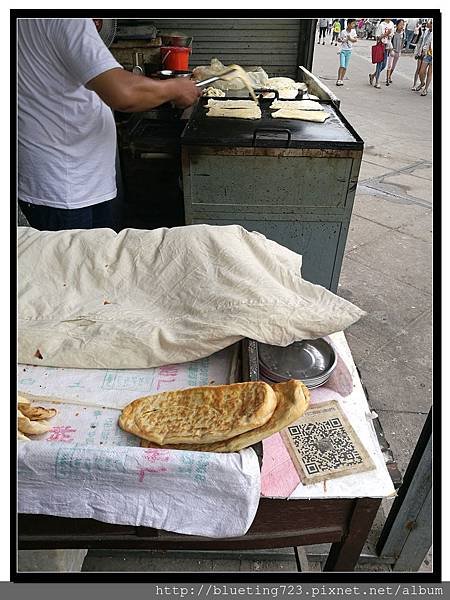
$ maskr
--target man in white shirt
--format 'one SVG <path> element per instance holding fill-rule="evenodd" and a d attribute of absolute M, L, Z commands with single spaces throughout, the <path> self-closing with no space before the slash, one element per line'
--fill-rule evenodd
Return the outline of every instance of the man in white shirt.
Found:
<path fill-rule="evenodd" d="M 116 130 L 112 109 L 130 112 L 144 111 L 169 101 L 183 108 L 192 105 L 201 93 L 192 81 L 184 78 L 160 81 L 132 74 L 121 67 L 101 40 L 92 19 L 18 19 L 18 203 L 31 226 L 43 230 L 106 227 L 112 227 L 111 201 L 116 195 L 115 163 L 116 143 Z"/>

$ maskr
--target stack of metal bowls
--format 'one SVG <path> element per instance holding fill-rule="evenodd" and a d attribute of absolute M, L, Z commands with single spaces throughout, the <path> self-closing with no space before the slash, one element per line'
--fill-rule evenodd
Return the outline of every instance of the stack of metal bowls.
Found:
<path fill-rule="evenodd" d="M 294 379 L 300 380 L 310 389 L 316 388 L 326 383 L 336 367 L 337 357 L 331 345 L 323 338 L 318 339 L 298 341 L 286 347 L 282 347 L 258 343 L 260 377 L 270 383 L 279 383 Z"/>

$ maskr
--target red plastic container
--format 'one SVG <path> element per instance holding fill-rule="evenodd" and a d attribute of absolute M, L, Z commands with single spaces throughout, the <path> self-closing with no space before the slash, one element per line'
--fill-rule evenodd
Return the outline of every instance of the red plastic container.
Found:
<path fill-rule="evenodd" d="M 189 56 L 193 48 L 188 47 L 162 46 L 160 49 L 161 62 L 163 66 L 163 69 L 185 71 L 189 70 Z"/>

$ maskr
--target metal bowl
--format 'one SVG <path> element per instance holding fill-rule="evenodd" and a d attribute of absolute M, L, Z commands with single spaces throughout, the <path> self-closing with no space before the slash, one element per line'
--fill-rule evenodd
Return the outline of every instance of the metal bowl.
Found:
<path fill-rule="evenodd" d="M 298 379 L 311 389 L 324 384 L 328 379 L 336 366 L 337 358 L 332 346 L 322 338 L 317 339 L 298 341 L 286 347 L 282 347 L 265 344 L 258 344 L 260 367 L 260 371 L 262 376 L 272 381 L 277 382 L 287 381 L 291 379 Z"/>
<path fill-rule="evenodd" d="M 167 70 L 162 70 L 156 73 L 161 78 L 165 79 L 172 78 L 177 78 L 181 77 L 183 78 L 187 78 L 192 76 L 192 71 L 170 70 L 165 69 Z"/>

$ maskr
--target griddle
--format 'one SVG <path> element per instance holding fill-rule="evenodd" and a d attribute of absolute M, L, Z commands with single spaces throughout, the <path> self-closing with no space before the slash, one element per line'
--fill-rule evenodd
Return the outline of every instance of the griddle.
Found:
<path fill-rule="evenodd" d="M 201 98 L 192 114 L 188 123 L 181 137 L 181 145 L 198 146 L 239 147 L 259 147 L 295 149 L 299 148 L 340 149 L 363 149 L 363 141 L 334 104 L 330 101 L 322 101 L 318 102 L 323 110 L 329 112 L 330 116 L 323 124 L 292 119 L 275 119 L 270 116 L 273 111 L 269 109 L 272 99 L 262 99 L 259 103 L 262 115 L 260 119 L 252 120 L 230 118 L 206 117 L 207 110 L 206 105 L 209 98 Z M 223 100 L 232 99 L 227 97 Z"/>

